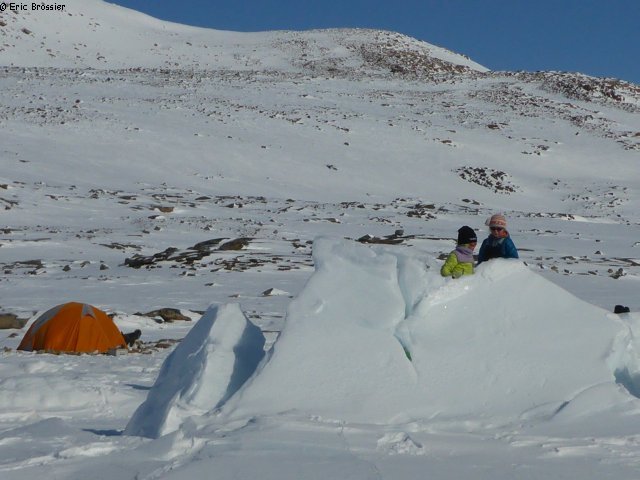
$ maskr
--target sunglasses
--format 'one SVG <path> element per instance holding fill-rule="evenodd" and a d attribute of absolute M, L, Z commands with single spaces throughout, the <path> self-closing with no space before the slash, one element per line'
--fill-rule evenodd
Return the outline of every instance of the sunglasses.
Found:
<path fill-rule="evenodd" d="M 491 232 L 492 231 L 496 231 L 499 232 L 504 230 L 504 228 L 502 227 L 490 227 Z"/>

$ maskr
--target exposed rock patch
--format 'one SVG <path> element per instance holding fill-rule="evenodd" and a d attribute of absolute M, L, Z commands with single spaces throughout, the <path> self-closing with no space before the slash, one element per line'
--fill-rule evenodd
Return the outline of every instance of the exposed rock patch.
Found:
<path fill-rule="evenodd" d="M 135 315 L 143 316 L 156 319 L 159 318 L 164 322 L 183 321 L 190 321 L 190 318 L 182 314 L 180 310 L 173 308 L 160 308 L 162 309 L 155 310 L 145 313 L 136 313 Z"/>
<path fill-rule="evenodd" d="M 462 167 L 455 170 L 461 178 L 471 183 L 476 184 L 494 191 L 495 193 L 510 194 L 517 191 L 517 187 L 509 181 L 509 176 L 507 173 L 487 167 Z"/>

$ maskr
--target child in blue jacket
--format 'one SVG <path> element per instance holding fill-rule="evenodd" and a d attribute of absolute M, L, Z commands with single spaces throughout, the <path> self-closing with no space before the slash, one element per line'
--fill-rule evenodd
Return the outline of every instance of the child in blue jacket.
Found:
<path fill-rule="evenodd" d="M 478 254 L 478 264 L 493 258 L 519 258 L 518 252 L 506 228 L 507 226 L 506 218 L 500 214 L 494 214 L 486 223 L 490 229 L 490 235 L 483 241 Z"/>

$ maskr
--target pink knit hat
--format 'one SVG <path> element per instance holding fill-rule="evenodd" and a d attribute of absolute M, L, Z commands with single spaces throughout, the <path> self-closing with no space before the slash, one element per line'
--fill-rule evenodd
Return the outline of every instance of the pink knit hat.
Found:
<path fill-rule="evenodd" d="M 494 214 L 491 218 L 486 221 L 485 224 L 486 225 L 490 227 L 500 227 L 506 229 L 507 225 L 506 219 L 504 215 L 500 214 Z"/>

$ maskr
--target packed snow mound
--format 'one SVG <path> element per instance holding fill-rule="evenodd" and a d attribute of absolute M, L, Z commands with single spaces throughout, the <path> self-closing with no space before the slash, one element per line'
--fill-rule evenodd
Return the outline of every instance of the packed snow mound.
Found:
<path fill-rule="evenodd" d="M 145 401 L 136 411 L 126 427 L 123 434 L 155 438 L 178 429 L 185 419 L 202 414 L 223 404 L 252 374 L 264 355 L 264 337 L 260 329 L 247 320 L 237 304 L 212 305 L 162 365 L 159 375 Z"/>
<path fill-rule="evenodd" d="M 0 55 L 3 66 L 32 67 L 92 68 L 104 69 L 141 67 L 170 69 L 181 68 L 206 69 L 309 71 L 323 72 L 344 69 L 350 70 L 367 68 L 399 72 L 399 68 L 411 70 L 419 69 L 435 73 L 471 70 L 486 71 L 484 67 L 459 54 L 396 33 L 372 30 L 346 29 L 300 32 L 285 31 L 254 33 L 231 32 L 192 27 L 159 20 L 135 11 L 99 0 L 67 0 L 58 11 L 34 11 L 30 8 L 20 9 L 3 16 L 4 21 L 0 26 Z"/>
<path fill-rule="evenodd" d="M 607 390 L 610 397 L 629 400 L 629 392 L 616 383 L 616 375 L 625 365 L 638 373 L 629 327 L 614 315 L 580 300 L 536 274 L 518 260 L 496 260 L 479 265 L 475 275 L 455 280 L 441 278 L 438 272 L 439 262 L 397 247 L 368 247 L 352 242 L 324 238 L 314 241 L 315 272 L 302 292 L 290 305 L 285 326 L 268 360 L 221 411 L 228 419 L 282 413 L 331 419 L 382 424 L 434 418 L 515 419 L 551 418 L 574 400 L 587 392 Z"/>

